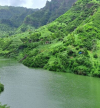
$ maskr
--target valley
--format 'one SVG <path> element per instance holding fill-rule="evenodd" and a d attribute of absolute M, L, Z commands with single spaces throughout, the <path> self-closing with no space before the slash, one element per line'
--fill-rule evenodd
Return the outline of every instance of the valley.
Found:
<path fill-rule="evenodd" d="M 47 100 L 48 106 L 52 103 L 58 108 L 65 108 L 66 104 L 61 101 L 63 96 L 64 101 L 68 98 L 67 102 L 67 103 L 71 103 L 68 101 L 71 100 L 72 105 L 68 104 L 69 108 L 73 108 L 73 106 L 77 106 L 74 108 L 87 108 L 91 107 L 95 108 L 99 108 L 99 100 L 100 100 L 98 88 L 99 88 L 100 68 L 100 20 L 99 22 L 100 16 L 100 0 L 83 0 L 85 1 L 79 0 L 50 0 L 52 1 L 47 1 L 45 7 L 38 9 L 30 9 L 19 7 L 0 6 L 0 56 L 5 59 L 0 61 L 0 73 L 2 76 L 2 78 L 5 78 L 3 73 L 5 68 L 5 73 L 7 78 L 9 79 L 11 75 L 16 74 L 22 83 L 23 81 L 23 76 L 28 80 L 26 76 L 31 77 L 32 83 L 30 81 L 28 87 L 33 87 L 32 91 L 36 86 L 34 94 L 38 92 L 36 92 L 38 89 L 40 94 L 43 89 L 43 94 L 38 95 L 40 100 L 37 99 L 36 102 L 41 101 L 42 99 Z M 13 77 L 11 77 L 10 85 L 7 86 L 6 79 L 3 79 L 4 83 L 10 92 L 9 87 L 12 83 Z M 0 92 L 9 93 L 4 91 L 4 86 L 0 82 Z M 9 108 L 5 105 L 1 105 L 0 103 L 0 108 Z M 35 85 L 40 85 L 42 84 L 44 88 L 39 88 Z M 35 79 L 35 74 L 36 76 L 40 75 L 40 79 Z M 36 81 L 38 82 L 33 86 L 29 85 Z M 75 87 L 75 91 L 73 91 L 71 84 Z M 50 85 L 51 89 L 46 89 L 46 87 L 49 88 L 48 85 Z M 47 104 L 44 104 L 43 108 L 47 107 Z M 13 63 L 12 63 L 14 59 L 18 61 Z M 74 103 L 74 99 L 79 101 Z M 31 96 L 31 92 L 29 92 L 30 94 L 26 96 Z M 62 96 L 57 97 L 59 93 Z M 13 107 L 13 102 L 9 102 L 6 104 L 12 103 Z M 58 102 L 61 102 L 60 107 L 59 106 Z M 74 94 L 69 96 L 68 93 Z M 13 96 L 9 96 L 9 98 L 13 98 Z M 1 101 L 5 104 L 5 100 Z M 36 108 L 40 107 L 36 104 Z M 44 98 L 44 93 L 47 93 Z M 12 61 L 5 61 L 7 59 Z M 19 99 L 18 95 L 15 97 Z M 98 78 L 92 78 L 96 76 Z M 67 86 L 69 88 L 63 88 Z M 23 91 L 25 92 L 26 87 Z M 61 91 L 64 90 L 63 94 Z M 54 92 L 55 96 L 52 95 Z M 42 105 L 43 100 L 40 104 Z M 47 84 L 46 82 L 51 82 Z M 74 80 L 76 83 L 74 85 Z M 47 92 L 50 90 L 52 92 Z M 67 97 L 72 97 L 71 99 Z M 49 106 L 51 108 L 54 106 Z M 35 100 L 32 96 L 32 99 Z M 95 96 L 92 94 L 96 94 Z M 79 80 L 80 82 L 77 82 Z M 4 61 L 4 66 L 3 64 Z M 17 108 L 17 104 L 16 107 Z"/>

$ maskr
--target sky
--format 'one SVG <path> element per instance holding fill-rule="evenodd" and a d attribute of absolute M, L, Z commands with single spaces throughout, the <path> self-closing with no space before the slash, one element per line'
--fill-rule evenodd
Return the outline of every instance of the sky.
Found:
<path fill-rule="evenodd" d="M 0 0 L 0 5 L 3 6 L 7 5 L 10 6 L 20 6 L 30 8 L 35 8 L 33 9 L 37 8 L 41 8 L 45 6 L 47 0 L 5 0 Z M 48 1 L 52 1 L 50 0 L 48 0 Z"/>

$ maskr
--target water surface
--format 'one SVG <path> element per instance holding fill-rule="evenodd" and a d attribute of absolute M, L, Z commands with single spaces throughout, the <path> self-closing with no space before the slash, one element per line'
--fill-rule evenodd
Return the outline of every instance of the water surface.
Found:
<path fill-rule="evenodd" d="M 0 102 L 2 102 L 2 104 L 7 104 L 12 108 L 100 108 L 100 79 L 98 78 L 96 78 L 81 76 L 76 75 L 67 73 L 50 72 L 45 70 L 39 69 L 35 69 L 29 68 L 13 60 L 0 59 L 0 82 L 4 84 L 5 88 L 4 92 L 0 95 Z"/>

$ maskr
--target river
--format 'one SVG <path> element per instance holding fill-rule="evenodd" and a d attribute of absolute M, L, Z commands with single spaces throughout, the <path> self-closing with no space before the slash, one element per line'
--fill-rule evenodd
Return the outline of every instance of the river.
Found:
<path fill-rule="evenodd" d="M 74 74 L 57 72 L 52 72 L 40 69 L 35 69 L 29 68 L 21 64 L 16 62 L 15 60 L 8 59 L 0 59 L 0 79 L 1 83 L 3 83 L 5 88 L 4 92 L 0 95 L 0 102 L 2 102 L 2 104 L 7 104 L 11 107 L 9 108 L 100 108 L 100 79 L 91 77 L 75 75 Z"/>

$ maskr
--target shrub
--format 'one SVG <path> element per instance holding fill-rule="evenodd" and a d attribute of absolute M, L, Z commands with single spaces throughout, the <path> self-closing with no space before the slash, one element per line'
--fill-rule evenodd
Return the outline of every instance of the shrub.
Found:
<path fill-rule="evenodd" d="M 98 55 L 96 54 L 93 55 L 94 58 L 98 58 Z"/>
<path fill-rule="evenodd" d="M 3 90 L 4 92 L 4 85 L 0 83 L 0 94 Z"/>
<path fill-rule="evenodd" d="M 73 69 L 75 74 L 84 75 L 88 75 L 89 71 L 89 69 L 85 66 L 81 65 L 81 66 L 74 67 L 74 69 Z"/>
<path fill-rule="evenodd" d="M 0 108 L 11 108 L 6 105 L 1 105 L 1 102 L 0 104 Z"/>
<path fill-rule="evenodd" d="M 32 66 L 34 67 L 38 67 L 43 68 L 48 61 L 49 57 L 47 56 L 37 55 L 39 56 L 36 56 L 33 62 Z"/>

